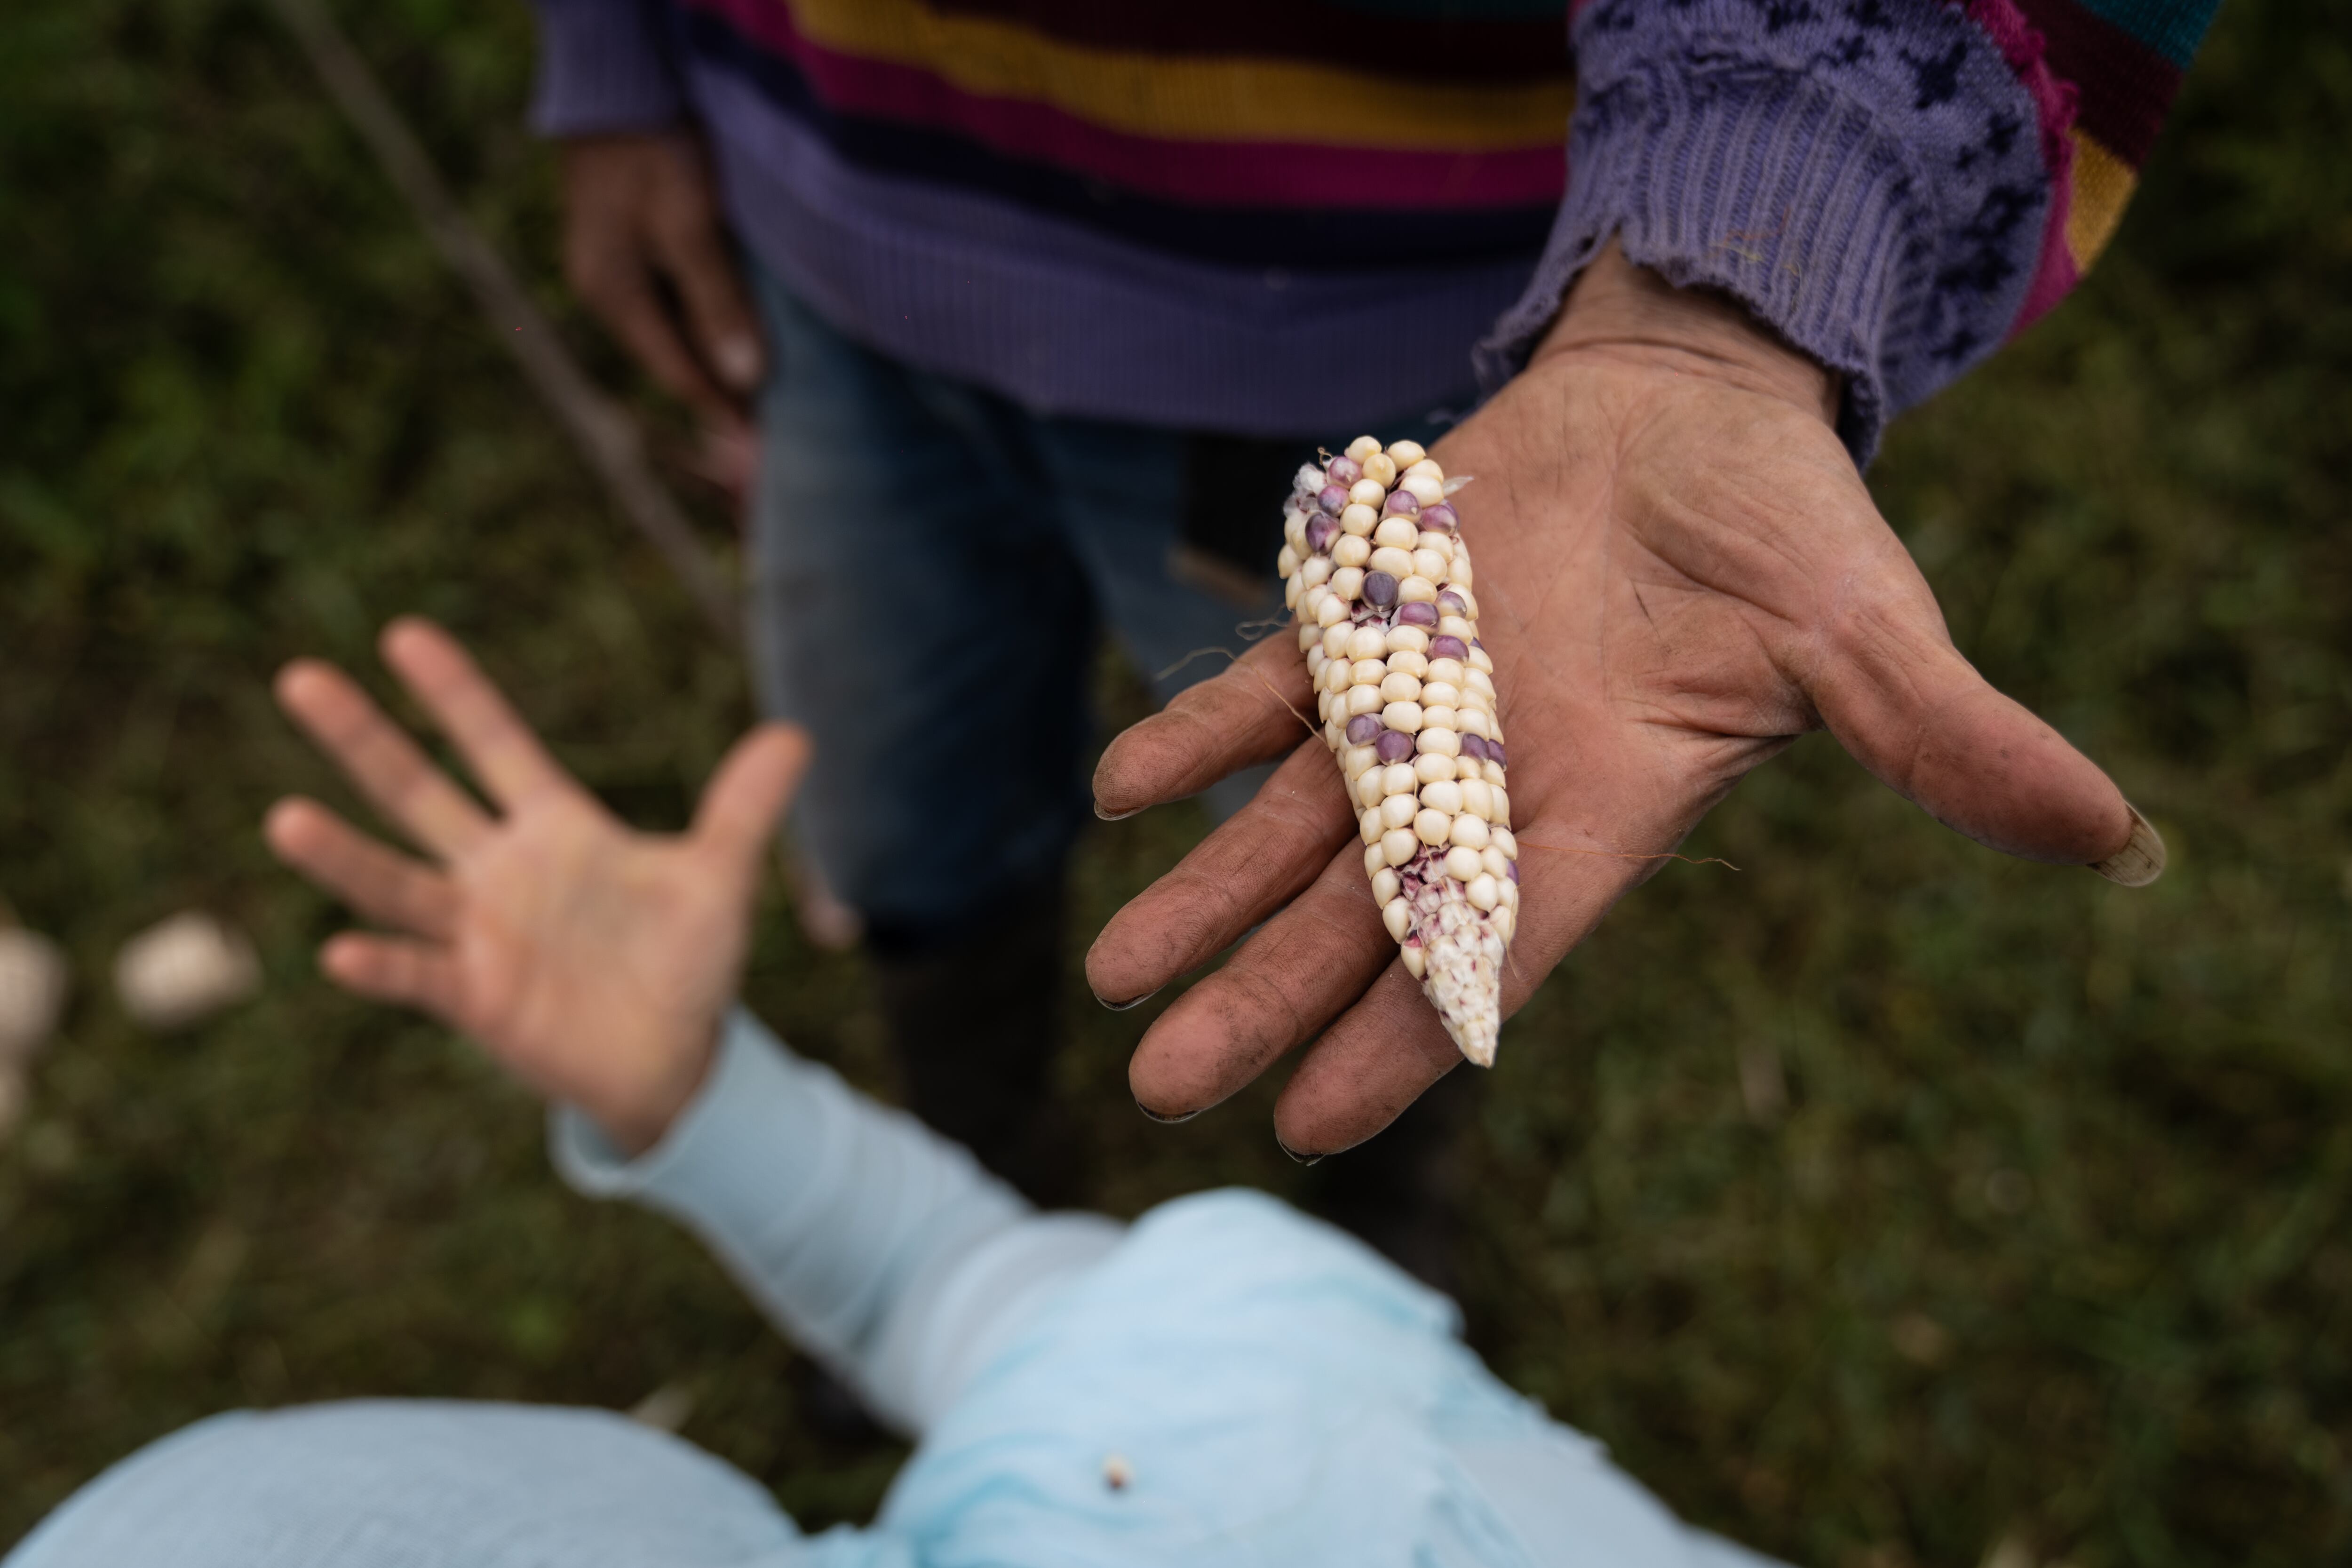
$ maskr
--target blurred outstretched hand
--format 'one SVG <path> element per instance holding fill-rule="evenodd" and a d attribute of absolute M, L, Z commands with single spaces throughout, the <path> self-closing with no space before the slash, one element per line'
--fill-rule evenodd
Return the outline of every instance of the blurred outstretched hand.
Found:
<path fill-rule="evenodd" d="M 1671 289 L 1612 247 L 1591 263 L 1528 369 L 1431 454 L 1473 484 L 1455 497 L 1507 733 L 1524 898 L 1503 995 L 1507 1016 L 1742 776 L 1807 731 L 1827 727 L 1873 773 L 1947 825 L 2001 851 L 2042 861 L 2094 864 L 2117 882 L 2148 881 L 2162 866 L 2162 845 L 2104 773 L 2043 721 L 1987 684 L 1953 646 L 1930 588 L 1877 510 L 1834 429 L 1834 379 L 1718 297 Z M 1095 994 L 1115 1005 L 1145 996 L 1259 928 L 1227 963 L 1167 1009 L 1139 1044 L 1129 1070 L 1138 1102 L 1165 1117 L 1210 1107 L 1312 1040 L 1276 1109 L 1276 1137 L 1300 1155 L 1341 1150 L 1378 1131 L 1459 1058 L 1382 927 L 1364 874 L 1356 816 L 1324 742 L 1300 736 L 1315 701 L 1296 640 L 1280 634 L 1113 742 L 1095 775 L 1097 811 L 1110 817 L 1192 794 L 1240 767 L 1289 754 L 1257 798 L 1111 921 L 1087 960 Z"/>
<path fill-rule="evenodd" d="M 278 703 L 425 858 L 412 858 L 359 831 L 324 805 L 298 796 L 276 803 L 264 832 L 276 855 L 381 931 L 337 934 L 321 948 L 321 968 L 334 983 L 364 997 L 418 1008 L 472 1037 L 534 1092 L 580 1107 L 626 1151 L 650 1147 L 698 1088 L 740 974 L 753 900 L 774 825 L 791 799 L 809 756 L 803 731 L 763 724 L 733 747 L 707 787 L 689 831 L 678 837 L 637 833 L 618 821 L 559 766 L 457 643 L 430 622 L 404 617 L 385 629 L 383 658 L 455 745 L 491 803 L 488 809 L 446 773 L 339 668 L 310 658 L 289 663 L 275 683 Z"/>

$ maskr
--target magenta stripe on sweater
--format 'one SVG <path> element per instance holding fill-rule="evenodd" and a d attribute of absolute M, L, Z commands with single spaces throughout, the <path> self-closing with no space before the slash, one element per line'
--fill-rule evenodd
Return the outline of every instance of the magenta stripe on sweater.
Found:
<path fill-rule="evenodd" d="M 968 94 L 924 70 L 832 51 L 797 33 L 785 8 L 758 0 L 687 0 L 693 9 L 716 16 L 761 49 L 793 64 L 824 102 L 844 114 L 919 125 L 970 138 L 1001 153 L 1080 173 L 1137 193 L 1209 206 L 1436 210 L 1548 205 L 1558 202 L 1565 184 L 1565 145 L 1478 153 L 1323 147 L 1292 143 L 1213 143 L 1165 141 L 1113 132 L 1036 102 Z"/>
<path fill-rule="evenodd" d="M 2009 331 L 2012 338 L 2057 304 L 2079 279 L 2065 235 L 2071 212 L 2073 146 L 2071 133 L 2078 108 L 2076 89 L 2052 73 L 2044 55 L 2044 39 L 2011 0 L 1968 0 L 1968 16 L 1990 37 L 2032 100 L 2037 114 L 2041 153 L 2049 181 L 2050 198 L 2035 274 Z"/>

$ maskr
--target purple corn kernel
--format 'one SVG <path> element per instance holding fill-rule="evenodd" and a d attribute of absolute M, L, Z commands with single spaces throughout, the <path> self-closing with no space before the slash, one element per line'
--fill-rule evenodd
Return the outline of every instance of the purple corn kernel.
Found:
<path fill-rule="evenodd" d="M 1456 594 L 1449 591 L 1441 593 L 1436 604 L 1441 614 L 1458 616 L 1466 615 L 1466 603 Z"/>
<path fill-rule="evenodd" d="M 1515 884 L 1518 883 L 1520 879 L 1518 869 L 1516 861 L 1507 862 L 1506 874 L 1508 879 Z"/>
<path fill-rule="evenodd" d="M 1360 746 L 1371 744 L 1378 741 L 1384 730 L 1381 718 L 1372 714 L 1359 714 L 1349 720 L 1346 728 L 1346 738 L 1349 744 Z"/>
<path fill-rule="evenodd" d="M 1327 553 L 1340 531 L 1339 526 L 1331 517 L 1317 516 L 1308 521 L 1306 530 L 1306 536 L 1311 550 L 1318 553 Z"/>
<path fill-rule="evenodd" d="M 1463 733 L 1459 740 L 1461 754 L 1474 760 L 1484 761 L 1486 755 L 1486 742 L 1475 733 Z"/>
<path fill-rule="evenodd" d="M 1504 746 L 1498 742 L 1489 741 L 1486 744 L 1486 760 L 1493 763 L 1499 767 L 1507 767 L 1507 761 Z"/>
<path fill-rule="evenodd" d="M 1412 602 L 1402 605 L 1397 612 L 1398 624 L 1421 627 L 1433 627 L 1437 624 L 1438 616 L 1434 606 L 1425 602 Z"/>
<path fill-rule="evenodd" d="M 1388 494 L 1384 505 L 1384 513 L 1412 519 L 1419 517 L 1421 510 L 1419 500 L 1408 490 L 1397 489 Z"/>
<path fill-rule="evenodd" d="M 1331 459 L 1326 469 L 1327 479 L 1330 484 L 1344 487 L 1351 486 L 1362 477 L 1361 466 L 1344 454 Z"/>
<path fill-rule="evenodd" d="M 1451 533 L 1456 531 L 1458 524 L 1457 515 L 1448 502 L 1443 501 L 1430 505 L 1420 512 L 1421 524 L 1424 529 Z"/>
<path fill-rule="evenodd" d="M 1378 571 L 1367 572 L 1362 581 L 1361 591 L 1364 600 L 1371 605 L 1384 609 L 1395 604 L 1399 589 L 1398 580 L 1388 573 Z"/>
<path fill-rule="evenodd" d="M 1398 731 L 1387 730 L 1379 736 L 1375 748 L 1377 759 L 1383 763 L 1394 763 L 1402 762 L 1413 754 L 1415 743 L 1412 736 Z"/>
<path fill-rule="evenodd" d="M 1432 659 L 1450 658 L 1458 660 L 1466 659 L 1467 647 L 1461 638 L 1449 635 L 1441 635 L 1432 639 L 1426 656 Z M 1368 576 L 1367 584 L 1368 594 L 1370 580 Z"/>
<path fill-rule="evenodd" d="M 1316 499 L 1318 509 L 1326 515 L 1336 517 L 1342 511 L 1348 501 L 1348 489 L 1336 483 L 1327 485 L 1319 490 Z"/>

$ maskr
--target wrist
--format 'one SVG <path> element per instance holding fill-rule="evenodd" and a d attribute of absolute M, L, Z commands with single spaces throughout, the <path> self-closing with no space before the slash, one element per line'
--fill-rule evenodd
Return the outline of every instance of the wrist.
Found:
<path fill-rule="evenodd" d="M 1790 343 L 1727 295 L 1703 287 L 1675 288 L 1649 269 L 1632 263 L 1612 237 L 1579 274 L 1559 315 L 1541 339 L 1527 367 L 1532 374 L 1566 356 L 1596 354 L 1704 376 L 1780 399 L 1835 426 L 1841 388 L 1839 375 Z"/>
<path fill-rule="evenodd" d="M 684 1037 L 689 1043 L 683 1047 L 659 1050 L 646 1070 L 633 1082 L 619 1086 L 598 1104 L 582 1103 L 581 1108 L 619 1152 L 632 1159 L 656 1145 L 700 1093 L 715 1060 L 726 1016 L 724 1011 Z"/>

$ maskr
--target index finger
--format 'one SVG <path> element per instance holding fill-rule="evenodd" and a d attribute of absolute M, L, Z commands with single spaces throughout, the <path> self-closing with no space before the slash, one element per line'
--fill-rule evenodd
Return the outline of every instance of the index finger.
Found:
<path fill-rule="evenodd" d="M 1301 732 L 1320 735 L 1312 715 L 1315 700 L 1293 627 L 1286 626 L 1255 645 L 1224 671 L 1180 693 L 1160 712 L 1132 726 L 1113 740 L 1098 763 L 1093 782 L 1097 814 L 1111 819 L 1195 794 L 1245 766 L 1280 757 L 1297 744 Z"/>
<path fill-rule="evenodd" d="M 420 748 L 342 671 L 320 660 L 301 658 L 285 666 L 273 686 L 279 705 L 369 800 L 416 844 L 446 862 L 464 853 L 490 830 L 489 820 L 479 805 L 428 759 Z"/>
<path fill-rule="evenodd" d="M 403 616 L 389 624 L 380 642 L 383 658 L 457 748 L 482 785 L 499 805 L 511 809 L 532 795 L 572 787 L 572 782 L 459 644 L 440 627 L 417 616 Z"/>

